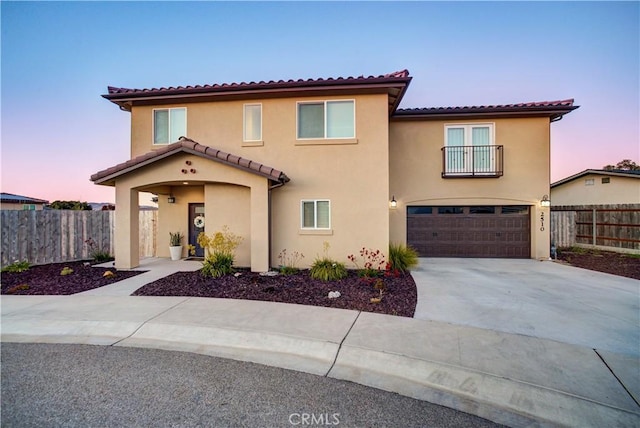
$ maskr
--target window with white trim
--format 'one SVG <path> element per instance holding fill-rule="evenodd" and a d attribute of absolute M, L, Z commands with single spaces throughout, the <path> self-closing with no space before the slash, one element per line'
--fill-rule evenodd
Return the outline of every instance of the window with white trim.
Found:
<path fill-rule="evenodd" d="M 338 100 L 336 101 L 306 102 L 299 102 L 297 105 L 297 139 L 326 139 L 355 138 L 355 100 Z"/>
<path fill-rule="evenodd" d="M 186 108 L 170 108 L 166 109 L 153 109 L 153 144 L 167 144 L 177 142 L 181 136 L 186 136 Z"/>
<path fill-rule="evenodd" d="M 262 141 L 262 104 L 244 104 L 244 128 L 243 141 Z"/>
<path fill-rule="evenodd" d="M 301 200 L 301 229 L 330 229 L 330 200 Z"/>
<path fill-rule="evenodd" d="M 496 161 L 498 157 L 497 148 L 494 144 L 494 126 L 491 122 L 487 124 L 461 124 L 445 125 L 445 169 L 444 173 L 452 175 L 473 175 L 494 174 L 496 171 Z"/>

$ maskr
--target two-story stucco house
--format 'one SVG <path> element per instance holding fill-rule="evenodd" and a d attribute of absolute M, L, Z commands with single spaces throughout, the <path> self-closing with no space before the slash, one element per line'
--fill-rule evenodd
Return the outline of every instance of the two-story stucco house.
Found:
<path fill-rule="evenodd" d="M 576 108 L 572 100 L 493 106 L 413 109 L 397 108 L 412 79 L 407 70 L 379 76 L 241 83 L 147 89 L 108 88 L 105 98 L 131 114 L 131 159 L 91 176 L 96 184 L 116 186 L 116 266 L 124 269 L 138 266 L 138 191 L 158 194 L 158 256 L 168 256 L 168 232 L 182 231 L 192 245 L 200 231 L 213 232 L 225 225 L 245 238 L 237 253 L 236 264 L 261 272 L 279 264 L 277 256 L 283 249 L 305 253 L 304 264 L 310 265 L 316 255 L 321 255 L 324 240 L 330 243 L 330 256 L 341 261 L 363 247 L 386 250 L 390 242 L 411 244 L 424 256 L 548 258 L 549 254 L 548 208 L 539 203 L 549 192 L 550 124 Z"/>

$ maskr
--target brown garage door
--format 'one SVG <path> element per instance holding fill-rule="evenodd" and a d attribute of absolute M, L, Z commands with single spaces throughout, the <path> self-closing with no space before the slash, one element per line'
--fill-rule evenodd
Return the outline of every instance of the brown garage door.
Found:
<path fill-rule="evenodd" d="M 407 243 L 416 249 L 421 257 L 484 257 L 507 258 L 530 258 L 530 219 L 529 206 L 410 206 L 407 209 Z"/>

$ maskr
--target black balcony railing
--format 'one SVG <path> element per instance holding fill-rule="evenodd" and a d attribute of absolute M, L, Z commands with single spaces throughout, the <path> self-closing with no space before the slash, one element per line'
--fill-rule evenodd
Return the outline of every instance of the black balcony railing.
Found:
<path fill-rule="evenodd" d="M 442 162 L 443 160 L 442 175 L 443 178 L 475 177 L 499 177 L 503 175 L 503 145 L 489 145 L 487 146 L 447 146 L 442 148 Z"/>

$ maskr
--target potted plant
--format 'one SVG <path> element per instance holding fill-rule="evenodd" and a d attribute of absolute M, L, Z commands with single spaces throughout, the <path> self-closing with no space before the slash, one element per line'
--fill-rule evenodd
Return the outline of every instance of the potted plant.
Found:
<path fill-rule="evenodd" d="M 182 244 L 183 236 L 180 232 L 172 233 L 170 231 L 170 248 L 171 260 L 180 260 L 182 256 Z"/>

